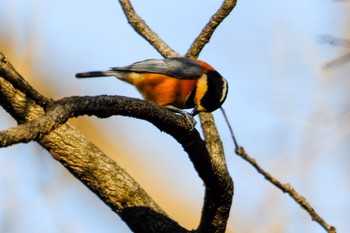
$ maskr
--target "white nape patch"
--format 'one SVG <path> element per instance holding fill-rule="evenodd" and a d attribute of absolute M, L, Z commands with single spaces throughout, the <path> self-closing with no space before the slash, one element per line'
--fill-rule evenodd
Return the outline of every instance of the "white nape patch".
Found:
<path fill-rule="evenodd" d="M 219 102 L 221 103 L 225 100 L 227 92 L 228 86 L 227 81 L 224 79 L 223 78 L 224 84 L 223 82 L 222 93 L 221 98 Z"/>

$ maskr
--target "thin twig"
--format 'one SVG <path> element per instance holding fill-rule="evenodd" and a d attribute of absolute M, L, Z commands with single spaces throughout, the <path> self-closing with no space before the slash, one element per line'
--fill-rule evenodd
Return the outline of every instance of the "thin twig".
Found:
<path fill-rule="evenodd" d="M 337 38 L 333 36 L 329 35 L 323 35 L 319 37 L 319 41 L 322 43 L 326 43 L 332 45 L 348 48 L 350 48 L 350 40 L 343 39 Z"/>
<path fill-rule="evenodd" d="M 249 156 L 245 151 L 243 147 L 239 146 L 235 151 L 237 155 L 238 155 L 253 166 L 260 174 L 278 188 L 285 193 L 287 193 L 304 209 L 308 212 L 312 219 L 313 220 L 319 223 L 327 232 L 332 233 L 336 233 L 336 228 L 326 223 L 323 218 L 320 217 L 305 198 L 298 193 L 292 186 L 292 185 L 287 183 L 285 184 L 282 183 L 271 175 L 271 174 L 264 170 L 256 161 L 256 160 Z"/>
<path fill-rule="evenodd" d="M 336 228 L 326 223 L 323 218 L 321 218 L 304 197 L 299 194 L 292 186 L 291 184 L 284 184 L 275 178 L 268 172 L 261 167 L 256 161 L 256 160 L 248 155 L 243 147 L 239 146 L 230 123 L 225 112 L 223 108 L 220 108 L 222 112 L 231 134 L 233 140 L 235 145 L 235 153 L 245 160 L 247 162 L 253 166 L 257 171 L 259 173 L 267 180 L 281 190 L 282 192 L 287 193 L 304 209 L 308 212 L 312 219 L 320 224 L 327 232 L 332 233 L 336 233 Z"/>
<path fill-rule="evenodd" d="M 231 138 L 232 138 L 236 149 L 239 148 L 239 145 L 237 140 L 235 136 L 231 125 L 229 121 L 225 111 L 223 107 L 220 107 L 220 111 L 221 110 L 224 117 L 225 121 L 228 126 L 231 136 Z"/>
<path fill-rule="evenodd" d="M 350 61 L 350 52 L 344 55 L 333 60 L 325 64 L 323 67 L 325 69 L 333 68 L 344 64 Z"/>
<path fill-rule="evenodd" d="M 343 47 L 348 48 L 350 48 L 350 40 L 343 39 L 337 38 L 333 36 L 329 35 L 324 35 L 319 37 L 319 41 L 322 43 L 326 43 L 331 45 Z M 350 61 L 350 54 L 349 52 L 323 65 L 323 68 L 326 69 L 333 68 L 344 64 Z"/>

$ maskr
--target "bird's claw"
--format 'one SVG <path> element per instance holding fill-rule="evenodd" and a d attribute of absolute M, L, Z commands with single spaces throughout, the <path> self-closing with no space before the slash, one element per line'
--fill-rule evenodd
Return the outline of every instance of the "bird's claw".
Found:
<path fill-rule="evenodd" d="M 194 129 L 197 123 L 193 116 L 190 114 L 186 112 L 185 113 L 184 115 L 186 119 L 191 125 L 192 130 Z"/>
<path fill-rule="evenodd" d="M 171 106 L 164 106 L 171 111 L 184 116 L 187 121 L 191 126 L 191 132 L 194 129 L 197 123 L 192 114 L 189 113 L 178 108 Z"/>

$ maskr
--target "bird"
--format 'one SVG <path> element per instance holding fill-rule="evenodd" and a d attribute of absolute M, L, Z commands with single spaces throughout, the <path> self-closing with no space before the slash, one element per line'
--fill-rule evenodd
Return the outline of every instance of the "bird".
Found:
<path fill-rule="evenodd" d="M 81 72 L 76 74 L 76 78 L 85 78 L 96 77 L 113 76 L 136 87 L 145 100 L 151 101 L 159 105 L 178 113 L 184 114 L 183 109 L 193 109 L 190 115 L 194 116 L 201 112 L 212 112 L 221 107 L 225 100 L 228 92 L 228 83 L 214 68 L 204 61 L 183 57 L 174 57 L 162 59 L 149 59 L 141 61 L 122 67 L 112 67 L 111 69 L 104 71 Z"/>

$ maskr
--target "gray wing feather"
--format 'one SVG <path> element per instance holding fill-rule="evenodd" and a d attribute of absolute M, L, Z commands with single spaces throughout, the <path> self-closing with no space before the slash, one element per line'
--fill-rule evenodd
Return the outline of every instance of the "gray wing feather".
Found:
<path fill-rule="evenodd" d="M 175 78 L 194 79 L 199 77 L 202 75 L 202 71 L 200 65 L 194 60 L 188 58 L 182 57 L 174 57 L 176 58 L 160 59 L 151 59 L 138 62 L 132 64 L 128 66 L 122 67 L 115 67 L 110 70 L 114 71 L 118 71 L 137 72 L 144 73 L 142 72 L 151 73 L 158 73 L 167 75 Z"/>

